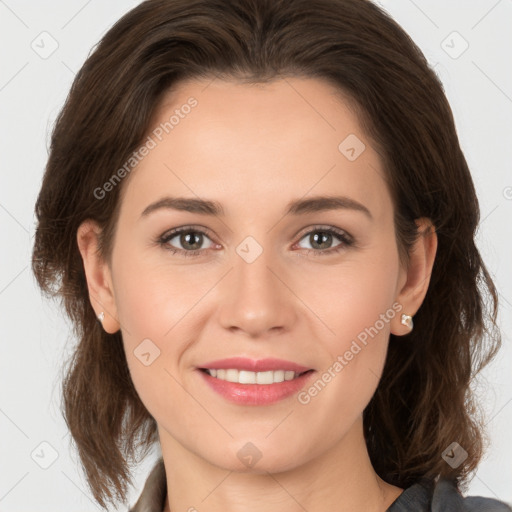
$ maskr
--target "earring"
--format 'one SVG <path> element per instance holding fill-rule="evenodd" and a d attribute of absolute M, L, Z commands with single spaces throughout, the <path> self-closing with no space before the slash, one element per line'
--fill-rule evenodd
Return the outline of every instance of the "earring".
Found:
<path fill-rule="evenodd" d="M 100 323 L 102 323 L 105 317 L 104 313 L 102 310 L 98 316 L 97 315 L 97 319 L 98 319 Z"/>
<path fill-rule="evenodd" d="M 413 320 L 412 316 L 406 314 L 402 314 L 401 317 L 401 324 L 406 326 L 410 328 L 412 331 L 413 327 Z"/>

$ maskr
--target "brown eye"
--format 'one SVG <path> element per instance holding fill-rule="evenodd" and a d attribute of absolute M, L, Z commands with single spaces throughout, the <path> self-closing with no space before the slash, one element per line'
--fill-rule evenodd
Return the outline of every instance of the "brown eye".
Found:
<path fill-rule="evenodd" d="M 303 236 L 300 241 L 306 240 L 310 247 L 304 247 L 308 251 L 319 255 L 324 254 L 330 254 L 339 251 L 354 244 L 352 237 L 342 231 L 335 230 L 334 228 L 317 228 L 311 231 L 310 231 Z M 334 245 L 332 244 L 336 238 L 339 242 Z"/>
<path fill-rule="evenodd" d="M 191 232 L 187 233 L 183 233 L 179 235 L 179 239 L 180 243 L 185 249 L 189 249 L 194 250 L 199 249 L 203 241 L 203 234 L 198 232 Z"/>
<path fill-rule="evenodd" d="M 163 247 L 174 253 L 180 253 L 186 256 L 196 255 L 205 250 L 211 248 L 214 244 L 204 231 L 193 229 L 189 228 L 180 228 L 172 230 L 163 235 L 158 241 Z M 205 241 L 210 242 L 205 246 Z"/>
<path fill-rule="evenodd" d="M 333 241 L 333 235 L 329 233 L 321 231 L 317 231 L 309 235 L 309 241 L 310 245 L 314 248 L 321 249 L 329 249 Z"/>

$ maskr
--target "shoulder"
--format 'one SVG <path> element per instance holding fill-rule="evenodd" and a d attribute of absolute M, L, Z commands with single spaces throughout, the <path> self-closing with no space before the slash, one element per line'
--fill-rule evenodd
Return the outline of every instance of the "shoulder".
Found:
<path fill-rule="evenodd" d="M 512 508 L 504 502 L 491 498 L 476 496 L 469 496 L 463 497 L 453 482 L 445 479 L 441 479 L 437 483 L 434 490 L 432 501 L 432 512 L 442 511 L 446 506 L 451 503 L 455 506 L 454 510 L 460 510 L 466 512 L 478 511 L 482 512 L 486 511 L 491 512 L 512 512 Z"/>
<path fill-rule="evenodd" d="M 389 508 L 387 512 L 407 512 L 412 510 L 418 512 L 512 512 L 512 508 L 504 502 L 491 498 L 476 496 L 469 496 L 463 497 L 453 481 L 446 479 L 440 479 L 436 482 L 422 480 L 406 489 L 402 493 Z"/>

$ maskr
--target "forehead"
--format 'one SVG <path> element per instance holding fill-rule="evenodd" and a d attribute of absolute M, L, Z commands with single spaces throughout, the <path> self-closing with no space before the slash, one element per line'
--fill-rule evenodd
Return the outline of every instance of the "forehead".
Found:
<path fill-rule="evenodd" d="M 165 194 L 196 196 L 215 199 L 226 204 L 226 214 L 230 215 L 230 207 L 236 208 L 238 214 L 245 209 L 249 215 L 255 208 L 280 206 L 297 197 L 338 192 L 370 205 L 377 216 L 391 204 L 385 183 L 382 163 L 371 142 L 362 131 L 358 118 L 340 92 L 330 84 L 317 79 L 285 78 L 266 84 L 247 84 L 216 79 L 183 81 L 165 94 L 153 115 L 148 133 L 152 148 L 130 174 L 123 201 L 127 201 L 140 212 L 150 202 Z"/>

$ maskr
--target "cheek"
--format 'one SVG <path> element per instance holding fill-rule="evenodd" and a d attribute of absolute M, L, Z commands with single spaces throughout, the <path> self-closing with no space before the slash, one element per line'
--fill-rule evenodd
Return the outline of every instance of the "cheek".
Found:
<path fill-rule="evenodd" d="M 112 276 L 118 317 L 121 327 L 122 336 L 127 362 L 134 385 L 142 401 L 151 412 L 151 404 L 158 387 L 163 386 L 169 376 L 165 371 L 164 354 L 169 350 L 179 349 L 170 344 L 164 344 L 164 340 L 171 336 L 170 332 L 180 313 L 179 287 L 170 285 L 170 278 L 166 277 L 165 273 L 159 272 L 148 262 L 136 257 L 120 245 L 113 258 L 113 272 Z"/>
<path fill-rule="evenodd" d="M 181 388 L 174 378 L 181 381 L 180 366 L 184 363 L 183 358 L 189 345 L 199 338 L 204 318 L 199 316 L 201 312 L 202 300 L 218 279 L 209 269 L 199 270 L 188 265 L 166 265 L 140 253 L 140 256 L 119 257 L 113 260 L 113 282 L 116 293 L 117 314 L 121 324 L 123 343 L 130 373 L 137 392 L 145 406 L 154 417 L 158 417 L 158 412 L 169 409 L 169 396 L 173 397 L 172 403 L 174 407 L 182 407 L 186 400 Z M 118 255 L 130 255 L 128 251 L 119 247 Z"/>
<path fill-rule="evenodd" d="M 359 338 L 363 343 L 366 335 L 370 339 L 387 340 L 390 330 L 390 320 L 397 314 L 393 307 L 397 294 L 397 281 L 399 273 L 398 255 L 394 244 L 381 241 L 376 247 L 346 256 L 346 260 L 336 266 L 319 266 L 301 277 L 295 288 L 317 319 L 316 323 L 324 327 L 316 332 L 325 343 L 332 357 L 348 349 L 352 340 Z"/>
<path fill-rule="evenodd" d="M 146 257 L 142 254 L 119 260 L 115 268 L 114 284 L 118 317 L 127 334 L 125 341 L 131 344 L 138 343 L 144 338 L 154 339 L 156 344 L 161 344 L 172 336 L 173 331 L 179 329 L 182 319 L 194 314 L 193 307 L 207 292 L 211 285 L 213 276 L 186 265 L 165 265 L 160 257 L 157 262 L 151 255 Z"/>
<path fill-rule="evenodd" d="M 319 272 L 308 278 L 309 286 L 302 289 L 308 304 L 314 304 L 314 314 L 323 321 L 315 323 L 322 326 L 316 332 L 320 347 L 325 355 L 325 363 L 314 386 L 305 390 L 302 403 L 311 403 L 315 401 L 332 414 L 351 415 L 355 417 L 362 412 L 377 387 L 386 358 L 391 322 L 400 313 L 401 305 L 396 302 L 396 284 L 399 271 L 398 255 L 393 245 L 382 243 L 380 251 L 368 251 L 364 258 L 356 257 L 345 265 L 340 265 L 336 272 L 329 268 L 324 276 Z"/>

